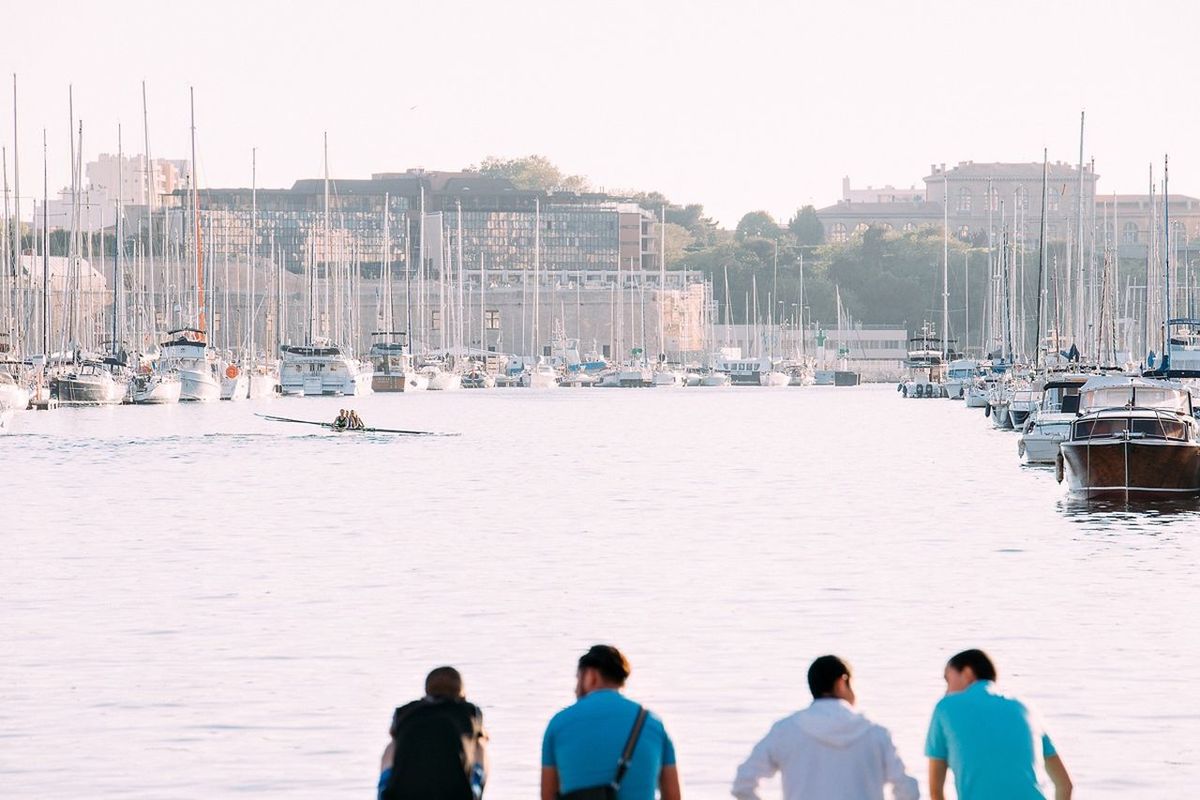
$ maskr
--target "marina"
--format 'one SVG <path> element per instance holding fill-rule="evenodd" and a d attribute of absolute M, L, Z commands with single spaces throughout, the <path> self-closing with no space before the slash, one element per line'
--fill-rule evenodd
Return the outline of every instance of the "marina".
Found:
<path fill-rule="evenodd" d="M 771 718 L 801 701 L 796 654 L 840 650 L 853 654 L 861 701 L 872 717 L 888 721 L 905 762 L 917 765 L 946 650 L 980 638 L 1012 669 L 1003 680 L 1055 721 L 1055 740 L 1067 743 L 1078 791 L 1091 798 L 1176 797 L 1200 781 L 1190 715 L 1178 709 L 1200 664 L 1196 621 L 1187 601 L 1200 565 L 1200 509 L 1194 501 L 1127 504 L 1074 500 L 1047 467 L 1018 467 L 1015 433 L 994 430 L 978 410 L 950 400 L 910 403 L 887 385 L 799 389 L 474 391 L 145 406 L 80 407 L 22 414 L 19 430 L 4 438 L 4 494 L 21 512 L 6 521 L 0 672 L 0 782 L 14 797 L 68 793 L 82 770 L 102 794 L 133 797 L 227 796 L 251 785 L 270 795 L 352 797 L 372 790 L 378 739 L 390 708 L 432 661 L 459 664 L 489 723 L 496 797 L 528 796 L 536 789 L 538 744 L 545 721 L 569 696 L 579 641 L 619 639 L 636 663 L 630 689 L 668 719 L 687 790 L 699 797 L 724 797 L 738 760 Z M 355 436 L 264 420 L 255 413 L 325 421 L 350 404 L 368 425 L 461 433 L 458 437 Z M 43 759 L 69 723 L 79 740 L 72 772 Z M 1128 681 L 1149 659 L 1168 668 L 1132 695 Z M 1089 664 L 1064 681 L 1042 681 L 1066 664 Z M 605 613 L 590 616 L 598 582 L 605 586 Z M 536 537 L 524 519 L 532 509 L 542 518 Z M 517 668 L 496 652 L 520 653 Z M 188 494 L 202 475 L 203 495 Z"/>

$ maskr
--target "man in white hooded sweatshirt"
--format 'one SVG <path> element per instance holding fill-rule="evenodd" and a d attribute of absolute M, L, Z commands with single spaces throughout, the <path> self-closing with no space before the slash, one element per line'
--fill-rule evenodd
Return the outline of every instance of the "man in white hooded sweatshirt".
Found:
<path fill-rule="evenodd" d="M 854 709 L 855 695 L 851 686 L 849 666 L 839 658 L 829 655 L 816 659 L 808 670 L 808 681 L 814 700 L 809 707 L 777 722 L 738 769 L 732 790 L 732 795 L 740 800 L 758 800 L 759 782 L 782 771 L 784 800 L 884 800 L 884 785 L 892 784 L 894 800 L 917 800 L 919 796 L 918 782 L 907 774 L 888 731 Z"/>

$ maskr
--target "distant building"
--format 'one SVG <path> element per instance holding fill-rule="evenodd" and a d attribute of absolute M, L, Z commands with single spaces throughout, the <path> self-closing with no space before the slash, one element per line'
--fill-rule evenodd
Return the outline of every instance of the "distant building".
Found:
<path fill-rule="evenodd" d="M 102 152 L 96 161 L 89 162 L 83 167 L 88 182 L 80 190 L 78 200 L 78 224 L 80 232 L 95 232 L 112 228 L 116 222 L 118 201 L 126 211 L 126 222 L 132 232 L 144 220 L 147 203 L 146 166 L 142 155 L 120 157 Z M 33 230 L 40 230 L 45 222 L 50 229 L 70 230 L 75 212 L 75 201 L 69 187 L 65 187 L 42 208 L 41 199 L 34 198 L 32 222 Z M 183 189 L 187 178 L 187 161 L 155 159 L 153 163 L 153 197 L 158 198 Z"/>
<path fill-rule="evenodd" d="M 873 225 L 889 229 L 913 231 L 929 225 L 940 229 L 945 215 L 952 235 L 965 239 L 987 239 L 989 230 L 998 235 L 1005 225 L 1027 242 L 1037 239 L 1042 205 L 1043 166 L 1041 162 L 1013 163 L 1003 162 L 981 163 L 966 161 L 948 169 L 945 165 L 931 165 L 923 193 L 914 189 L 897 190 L 889 186 L 882 189 L 851 190 L 848 178 L 843 180 L 843 199 L 834 205 L 817 210 L 827 241 L 841 242 Z M 1058 161 L 1047 167 L 1046 239 L 1063 242 L 1076 227 L 1079 204 L 1079 169 Z M 1096 174 L 1084 166 L 1082 199 L 1085 226 L 1091 225 L 1091 210 L 1096 202 Z"/>
<path fill-rule="evenodd" d="M 1155 231 L 1160 237 L 1164 221 L 1164 211 L 1161 196 L 1155 196 L 1152 206 L 1150 195 L 1122 195 L 1098 196 L 1096 203 L 1096 216 L 1101 241 L 1112 241 L 1115 234 L 1121 258 L 1145 258 L 1147 247 Z M 1167 211 L 1170 220 L 1172 252 L 1185 251 L 1190 253 L 1200 248 L 1200 199 L 1184 195 L 1171 194 Z"/>

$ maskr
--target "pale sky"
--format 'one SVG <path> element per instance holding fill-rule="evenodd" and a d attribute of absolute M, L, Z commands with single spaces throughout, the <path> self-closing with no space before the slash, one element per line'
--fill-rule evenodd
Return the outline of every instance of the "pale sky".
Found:
<path fill-rule="evenodd" d="M 249 186 L 251 147 L 258 147 L 259 186 L 278 188 L 321 173 L 321 132 L 328 129 L 333 177 L 352 178 L 413 167 L 456 170 L 490 155 L 544 154 L 570 173 L 586 174 L 597 188 L 661 190 L 676 202 L 700 202 L 725 225 L 760 207 L 785 220 L 801 204 L 825 205 L 838 199 L 844 174 L 857 186 L 919 184 L 933 162 L 1039 160 L 1045 145 L 1052 159 L 1077 160 L 1079 111 L 1088 111 L 1085 156 L 1096 158 L 1101 193 L 1145 191 L 1147 165 L 1171 154 L 1171 191 L 1200 194 L 1200 164 L 1196 150 L 1200 105 L 1194 102 L 1194 38 L 1200 27 L 1200 4 L 1185 2 L 746 2 L 524 2 L 201 2 L 11 3 L 4 13 L 0 68 L 19 77 L 22 195 L 41 194 L 41 134 L 48 127 L 51 193 L 69 181 L 67 84 L 74 84 L 76 116 L 84 121 L 84 159 L 115 150 L 119 122 L 129 154 L 142 151 L 140 81 L 149 85 L 151 149 L 156 157 L 188 157 L 188 86 L 195 86 L 201 186 Z M 0 84 L 0 140 L 12 158 L 11 75 Z"/>

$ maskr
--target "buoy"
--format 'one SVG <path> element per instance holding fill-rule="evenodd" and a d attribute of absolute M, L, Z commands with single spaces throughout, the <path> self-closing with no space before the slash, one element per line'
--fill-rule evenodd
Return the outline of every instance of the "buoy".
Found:
<path fill-rule="evenodd" d="M 230 379 L 235 379 L 239 376 L 239 371 L 236 366 L 231 364 L 226 368 L 225 372 L 225 376 Z"/>
<path fill-rule="evenodd" d="M 1064 458 L 1060 450 L 1056 457 L 1055 468 L 1056 479 L 1058 483 L 1062 483 L 1064 476 Z"/>

